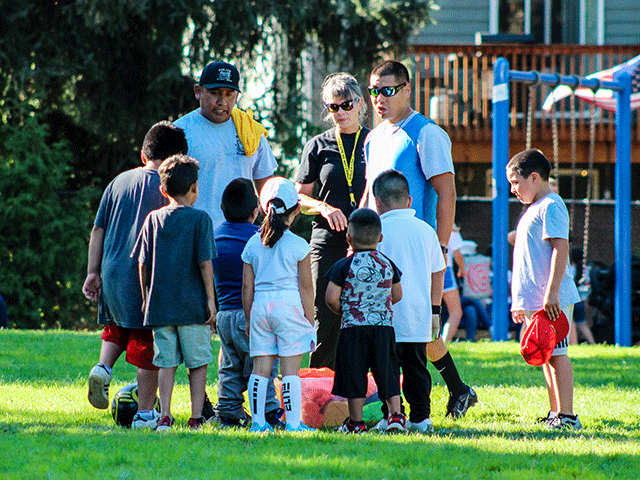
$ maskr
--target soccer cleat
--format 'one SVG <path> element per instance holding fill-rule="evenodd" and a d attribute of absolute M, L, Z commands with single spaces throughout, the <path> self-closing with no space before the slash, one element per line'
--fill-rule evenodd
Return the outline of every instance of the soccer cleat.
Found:
<path fill-rule="evenodd" d="M 387 418 L 384 418 L 378 422 L 373 428 L 372 430 L 374 430 L 380 432 L 386 432 L 387 426 L 388 426 L 388 422 Z"/>
<path fill-rule="evenodd" d="M 274 430 L 273 429 L 269 423 L 265 423 L 265 424 L 261 426 L 256 423 L 252 423 L 249 432 L 258 433 L 271 432 Z"/>
<path fill-rule="evenodd" d="M 421 433 L 425 434 L 428 433 L 433 432 L 433 424 L 431 419 L 427 418 L 422 421 L 414 423 L 414 422 L 407 421 L 406 427 L 408 431 Z"/>
<path fill-rule="evenodd" d="M 573 416 L 567 415 L 561 413 L 557 416 L 550 420 L 545 424 L 546 428 L 551 429 L 555 429 L 559 430 L 564 429 L 570 430 L 572 429 L 577 431 L 581 429 L 582 425 L 577 415 Z"/>
<path fill-rule="evenodd" d="M 284 414 L 284 409 L 280 408 L 265 413 L 265 417 L 266 421 L 270 424 L 273 429 L 278 430 L 285 430 L 285 423 L 281 419 Z M 250 420 L 250 416 L 247 415 L 249 420 Z"/>
<path fill-rule="evenodd" d="M 302 423 L 300 423 L 298 427 L 295 428 L 288 424 L 286 424 L 285 429 L 286 432 L 314 432 L 317 430 L 316 429 L 306 425 Z M 271 425 L 267 424 L 272 429 Z"/>
<path fill-rule="evenodd" d="M 188 425 L 191 430 L 197 430 L 201 428 L 204 424 L 206 421 L 204 417 L 205 416 L 202 416 L 198 418 L 190 418 L 188 422 Z"/>
<path fill-rule="evenodd" d="M 88 381 L 88 400 L 96 409 L 107 409 L 109 405 L 109 386 L 112 379 L 112 375 L 107 370 L 105 365 L 101 363 L 97 364 L 91 369 Z"/>
<path fill-rule="evenodd" d="M 401 413 L 394 413 L 389 416 L 386 432 L 391 433 L 402 433 L 407 431 L 406 424 L 406 416 Z"/>
<path fill-rule="evenodd" d="M 364 421 L 356 422 L 352 422 L 348 416 L 341 426 L 336 428 L 335 431 L 340 433 L 353 434 L 361 434 L 367 431 L 366 425 Z"/>
<path fill-rule="evenodd" d="M 156 431 L 160 432 L 170 430 L 172 427 L 175 421 L 175 419 L 167 416 L 164 416 L 159 420 L 157 424 Z"/>
<path fill-rule="evenodd" d="M 216 417 L 215 411 L 213 406 L 205 391 L 205 397 L 203 402 L 202 415 L 205 419 L 206 422 L 210 422 L 215 421 Z"/>
<path fill-rule="evenodd" d="M 546 417 L 538 417 L 535 422 L 536 424 L 540 424 L 545 425 L 547 424 L 555 418 L 556 418 L 557 414 L 552 415 L 552 411 L 549 411 Z"/>
<path fill-rule="evenodd" d="M 148 428 L 152 430 L 155 430 L 158 424 L 159 417 L 159 413 L 155 410 L 151 410 L 150 413 L 146 412 L 141 412 L 139 411 L 134 415 L 131 426 L 131 429 L 139 429 Z"/>
<path fill-rule="evenodd" d="M 478 401 L 478 396 L 472 387 L 468 387 L 468 391 L 458 396 L 450 395 L 447 406 L 447 412 L 446 416 L 450 415 L 453 420 L 458 419 L 464 416 L 469 408 L 475 405 Z"/>

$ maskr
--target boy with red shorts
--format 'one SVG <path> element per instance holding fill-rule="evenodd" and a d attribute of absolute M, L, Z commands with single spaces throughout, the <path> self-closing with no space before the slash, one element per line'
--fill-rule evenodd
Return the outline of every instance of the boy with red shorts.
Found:
<path fill-rule="evenodd" d="M 142 299 L 138 274 L 138 259 L 130 256 L 146 216 L 152 211 L 166 205 L 168 201 L 160 192 L 160 178 L 157 171 L 163 161 L 174 154 L 187 152 L 188 148 L 184 131 L 168 121 L 156 123 L 146 134 L 141 151 L 142 166 L 121 173 L 109 184 L 102 197 L 89 242 L 88 271 L 83 290 L 86 297 L 93 301 L 99 301 L 98 323 L 104 325 L 99 363 L 92 368 L 89 377 L 88 399 L 93 406 L 100 409 L 109 408 L 109 385 L 112 378 L 112 367 L 121 354 L 126 351 L 126 361 L 137 367 L 139 409 L 132 422 L 132 428 L 155 428 L 158 420 L 154 407 L 158 382 L 158 369 L 153 363 L 153 341 L 152 330 L 143 326 Z"/>

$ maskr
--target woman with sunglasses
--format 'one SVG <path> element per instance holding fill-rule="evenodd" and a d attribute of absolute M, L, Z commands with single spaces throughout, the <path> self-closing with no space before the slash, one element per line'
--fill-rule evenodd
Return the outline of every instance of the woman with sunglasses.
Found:
<path fill-rule="evenodd" d="M 353 76 L 345 73 L 336 73 L 326 77 L 322 87 L 322 97 L 328 113 L 326 119 L 333 123 L 333 127 L 312 139 L 305 145 L 295 180 L 304 214 L 314 215 L 311 240 L 311 253 L 312 271 L 316 294 L 315 299 L 315 316 L 318 344 L 315 352 L 311 354 L 310 366 L 314 368 L 328 367 L 334 369 L 337 340 L 340 328 L 340 317 L 329 310 L 325 302 L 327 283 L 325 274 L 333 264 L 347 255 L 348 245 L 346 241 L 347 218 L 357 208 L 365 188 L 365 166 L 363 152 L 363 145 L 369 129 L 362 127 L 361 123 L 366 112 L 366 106 L 359 84 Z"/>

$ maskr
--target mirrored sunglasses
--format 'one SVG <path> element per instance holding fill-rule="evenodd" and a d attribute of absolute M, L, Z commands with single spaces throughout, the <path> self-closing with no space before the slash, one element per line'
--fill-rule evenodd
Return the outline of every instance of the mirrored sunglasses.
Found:
<path fill-rule="evenodd" d="M 376 97 L 379 95 L 386 97 L 391 97 L 397 94 L 402 88 L 408 84 L 408 82 L 404 82 L 404 83 L 394 86 L 377 87 L 369 86 L 368 88 L 369 92 L 372 97 Z"/>
<path fill-rule="evenodd" d="M 337 113 L 341 107 L 343 111 L 349 111 L 353 109 L 354 105 L 354 101 L 352 100 L 348 100 L 346 101 L 345 101 L 340 104 L 330 103 L 332 104 L 326 104 L 326 106 L 327 110 L 331 113 Z"/>

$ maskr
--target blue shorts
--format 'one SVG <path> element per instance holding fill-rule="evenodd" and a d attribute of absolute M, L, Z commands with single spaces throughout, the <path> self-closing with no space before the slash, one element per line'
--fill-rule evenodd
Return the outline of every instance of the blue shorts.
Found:
<path fill-rule="evenodd" d="M 453 267 L 449 266 L 445 269 L 444 281 L 444 285 L 443 292 L 451 291 L 459 287 L 455 278 Z"/>

